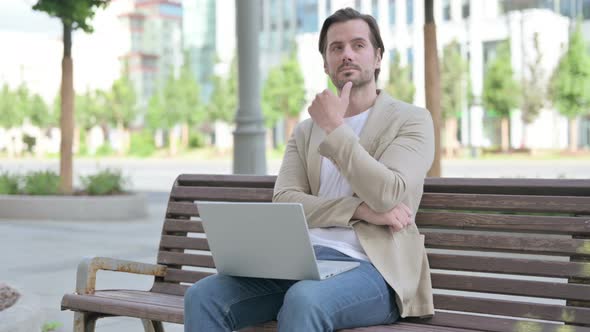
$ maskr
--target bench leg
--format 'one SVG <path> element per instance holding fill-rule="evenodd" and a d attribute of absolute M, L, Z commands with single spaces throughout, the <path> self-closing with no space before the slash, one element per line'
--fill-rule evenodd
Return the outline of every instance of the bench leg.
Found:
<path fill-rule="evenodd" d="M 143 322 L 145 332 L 164 332 L 164 330 L 162 322 L 158 321 L 148 320 L 142 319 L 142 324 Z"/>
<path fill-rule="evenodd" d="M 95 315 L 88 313 L 74 312 L 74 325 L 73 332 L 95 332 L 95 327 L 96 321 L 99 317 Z"/>

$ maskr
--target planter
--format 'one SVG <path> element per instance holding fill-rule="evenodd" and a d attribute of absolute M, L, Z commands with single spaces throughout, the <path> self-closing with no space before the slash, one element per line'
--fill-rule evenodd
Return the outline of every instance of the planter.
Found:
<path fill-rule="evenodd" d="M 0 218 L 9 219 L 36 219 L 59 220 L 93 220 L 97 221 L 110 220 L 120 220 L 139 219 L 147 216 L 147 205 L 145 196 L 140 194 L 129 194 L 125 195 L 101 196 L 39 196 L 17 195 L 0 195 Z"/>
<path fill-rule="evenodd" d="M 28 293 L 17 287 L 17 289 L 21 296 L 14 305 L 0 312 L 0 332 L 35 332 L 40 331 L 43 323 L 44 317 L 40 304 L 40 300 L 39 297 L 32 293 Z"/>

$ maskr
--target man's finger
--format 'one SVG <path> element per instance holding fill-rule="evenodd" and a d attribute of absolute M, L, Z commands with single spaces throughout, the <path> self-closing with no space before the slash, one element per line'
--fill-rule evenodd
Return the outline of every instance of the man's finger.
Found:
<path fill-rule="evenodd" d="M 349 101 L 350 93 L 353 83 L 349 81 L 350 82 L 345 83 L 341 91 L 340 98 L 342 100 L 348 103 Z"/>
<path fill-rule="evenodd" d="M 402 207 L 407 214 L 411 217 L 413 214 L 409 207 L 403 203 L 399 203 L 403 206 Z"/>

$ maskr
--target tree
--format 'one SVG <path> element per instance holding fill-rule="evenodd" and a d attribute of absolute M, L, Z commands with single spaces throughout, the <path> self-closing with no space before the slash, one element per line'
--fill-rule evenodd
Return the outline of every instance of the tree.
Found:
<path fill-rule="evenodd" d="M 191 68 L 187 51 L 185 54 L 185 60 L 183 65 L 180 70 L 180 74 L 176 84 L 180 98 L 178 106 L 182 125 L 181 142 L 183 148 L 188 148 L 189 142 L 189 127 L 203 123 L 206 119 L 206 115 L 201 100 L 201 90 L 199 85 L 196 80 Z"/>
<path fill-rule="evenodd" d="M 74 101 L 73 78 L 73 64 L 71 51 L 72 47 L 72 31 L 80 29 L 88 33 L 92 33 L 93 29 L 89 22 L 94 16 L 96 11 L 100 8 L 106 7 L 110 0 L 38 0 L 33 9 L 38 11 L 42 11 L 61 20 L 63 28 L 63 44 L 64 50 L 62 62 L 61 105 L 60 127 L 61 131 L 60 160 L 60 192 L 70 195 L 73 191 L 73 158 L 72 154 L 74 123 Z"/>
<path fill-rule="evenodd" d="M 296 51 L 293 51 L 288 58 L 285 58 L 280 65 L 270 70 L 262 92 L 263 100 L 262 107 L 266 125 L 271 128 L 275 126 L 277 121 L 282 118 L 286 118 L 285 142 L 290 138 L 295 127 L 299 121 L 299 116 L 305 103 L 305 91 L 304 80 L 302 72 L 296 56 Z"/>
<path fill-rule="evenodd" d="M 540 49 L 539 42 L 539 36 L 536 32 L 533 37 L 533 43 L 535 55 L 534 60 L 527 65 L 528 75 L 523 78 L 522 101 L 521 111 L 522 113 L 523 129 L 521 147 L 525 147 L 526 145 L 527 127 L 539 114 L 541 110 L 545 105 L 546 101 L 546 83 L 544 77 L 544 72 L 542 66 L 543 56 Z"/>
<path fill-rule="evenodd" d="M 588 113 L 590 109 L 590 58 L 582 35 L 580 22 L 578 21 L 572 34 L 571 34 L 567 51 L 563 54 L 552 76 L 550 87 L 550 95 L 553 103 L 560 113 L 569 119 L 569 150 L 573 152 L 577 151 L 578 136 L 577 129 L 577 117 Z"/>
<path fill-rule="evenodd" d="M 453 41 L 443 48 L 443 57 L 441 63 L 441 90 L 442 94 L 441 98 L 442 116 L 446 132 L 446 151 L 447 157 L 452 157 L 457 143 L 456 139 L 458 126 L 457 121 L 461 114 L 467 102 L 465 90 L 468 85 L 468 78 L 467 63 L 462 57 L 460 53 L 460 46 L 457 41 Z"/>
<path fill-rule="evenodd" d="M 214 142 L 214 132 L 213 124 L 217 121 L 221 121 L 227 123 L 233 123 L 237 109 L 237 95 L 238 91 L 237 68 L 237 60 L 235 56 L 230 65 L 229 75 L 225 78 L 219 75 L 215 75 L 212 79 L 213 87 L 209 101 L 206 107 L 206 118 L 205 120 L 208 125 L 208 133 L 212 135 L 212 142 Z"/>
<path fill-rule="evenodd" d="M 400 67 L 400 60 L 398 56 L 395 56 L 393 60 L 390 64 L 389 75 L 389 81 L 385 88 L 386 91 L 395 98 L 409 103 L 413 102 L 415 91 L 415 87 L 410 77 L 410 72 L 408 67 Z"/>
<path fill-rule="evenodd" d="M 519 105 L 520 91 L 518 84 L 513 77 L 513 71 L 511 63 L 511 57 L 509 45 L 506 41 L 498 45 L 496 58 L 491 61 L 487 67 L 484 79 L 484 88 L 482 96 L 484 108 L 493 115 L 501 118 L 501 150 L 506 152 L 509 148 L 509 117 L 512 110 Z"/>
<path fill-rule="evenodd" d="M 22 124 L 22 114 L 19 110 L 17 106 L 19 104 L 18 99 L 18 95 L 11 90 L 9 86 L 5 83 L 2 88 L 2 90 L 0 93 L 0 114 L 3 114 L 0 117 L 0 126 L 1 126 L 7 129 Z"/>
<path fill-rule="evenodd" d="M 137 99 L 134 87 L 128 76 L 127 68 L 125 68 L 122 73 L 121 77 L 114 81 L 110 90 L 106 94 L 106 106 L 108 123 L 116 127 L 118 131 L 123 137 L 122 144 L 120 145 L 119 154 L 123 154 L 128 151 L 130 140 L 129 130 L 131 122 L 138 116 Z"/>

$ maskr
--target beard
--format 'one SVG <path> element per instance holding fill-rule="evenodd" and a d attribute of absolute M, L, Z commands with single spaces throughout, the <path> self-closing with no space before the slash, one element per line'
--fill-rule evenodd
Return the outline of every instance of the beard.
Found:
<path fill-rule="evenodd" d="M 330 73 L 330 78 L 332 82 L 340 91 L 347 82 L 352 82 L 354 88 L 362 87 L 370 83 L 374 80 L 374 70 L 366 69 L 362 69 L 357 66 L 352 66 L 361 73 L 353 79 L 354 73 L 349 75 L 345 74 L 341 74 L 340 68 L 334 73 Z"/>

